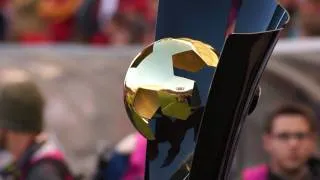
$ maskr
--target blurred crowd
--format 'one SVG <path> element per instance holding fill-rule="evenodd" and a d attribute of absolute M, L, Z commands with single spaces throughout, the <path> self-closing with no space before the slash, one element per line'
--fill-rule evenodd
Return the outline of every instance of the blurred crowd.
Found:
<path fill-rule="evenodd" d="M 8 42 L 29 43 L 59 43 L 72 42 L 96 45 L 117 45 L 140 44 L 148 43 L 153 40 L 157 9 L 158 0 L 70 0 L 66 1 L 62 0 L 0 0 L 0 40 Z M 287 29 L 283 32 L 282 37 L 292 38 L 306 36 L 318 36 L 320 33 L 320 19 L 315 17 L 319 16 L 320 1 L 316 0 L 279 0 L 282 5 L 287 9 L 291 15 L 291 20 Z"/>
<path fill-rule="evenodd" d="M 157 4 L 157 0 L 70 0 L 66 1 L 62 0 L 0 0 L 0 38 L 2 41 L 23 43 L 57 43 L 72 42 L 93 44 L 116 45 L 132 44 L 148 42 L 153 36 Z"/>

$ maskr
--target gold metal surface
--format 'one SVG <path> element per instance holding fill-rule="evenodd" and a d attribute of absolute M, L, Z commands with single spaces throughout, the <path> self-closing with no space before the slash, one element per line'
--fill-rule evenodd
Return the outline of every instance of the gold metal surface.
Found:
<path fill-rule="evenodd" d="M 187 51 L 175 54 L 172 56 L 174 67 L 188 71 L 195 72 L 199 71 L 201 69 L 206 65 L 204 61 L 202 61 L 201 57 L 196 53 L 192 50 L 188 50 L 190 51 Z"/>
<path fill-rule="evenodd" d="M 131 67 L 137 67 L 143 59 L 145 59 L 148 55 L 152 53 L 153 49 L 153 45 L 152 44 L 147 47 L 137 55 L 132 64 Z"/>
<path fill-rule="evenodd" d="M 124 101 L 127 108 L 128 115 L 131 121 L 140 133 L 150 140 L 155 138 L 149 123 L 156 115 L 165 116 L 179 120 L 187 120 L 192 113 L 192 109 L 198 108 L 199 104 L 190 102 L 201 102 L 194 98 L 199 98 L 199 95 L 193 97 L 194 94 L 199 92 L 195 91 L 195 81 L 184 77 L 174 75 L 174 68 L 182 69 L 192 73 L 196 73 L 205 67 L 209 67 L 216 68 L 218 61 L 218 56 L 212 47 L 199 41 L 186 38 L 175 39 L 171 38 L 164 38 L 149 45 L 136 56 L 132 62 L 127 72 L 124 83 Z"/>
<path fill-rule="evenodd" d="M 150 140 L 154 140 L 155 138 L 153 133 L 150 127 L 149 126 L 148 119 L 146 119 L 142 117 L 139 116 L 135 111 L 136 110 L 130 109 L 131 111 L 131 120 L 134 125 L 138 130 L 140 132 L 148 139 Z"/>
<path fill-rule="evenodd" d="M 190 91 L 180 93 L 176 91 L 160 91 L 158 92 L 161 106 L 161 110 L 164 115 L 178 119 L 183 120 L 185 120 L 190 116 L 191 112 L 190 104 L 188 102 L 187 98 L 192 98 L 192 89 L 188 90 Z"/>
<path fill-rule="evenodd" d="M 186 41 L 191 42 L 194 47 L 195 52 L 199 55 L 206 65 L 209 66 L 217 67 L 217 66 L 219 59 L 218 54 L 211 46 L 200 41 L 195 40 L 187 38 L 181 38 L 181 39 Z"/>
<path fill-rule="evenodd" d="M 135 95 L 133 106 L 138 114 L 144 118 L 151 119 L 156 112 L 160 105 L 158 96 L 157 91 L 150 90 L 146 89 L 139 88 L 136 93 L 136 97 Z"/>

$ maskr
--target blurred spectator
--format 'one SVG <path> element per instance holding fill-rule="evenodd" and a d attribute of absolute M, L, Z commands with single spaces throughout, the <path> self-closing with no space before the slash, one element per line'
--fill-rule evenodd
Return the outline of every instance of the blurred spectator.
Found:
<path fill-rule="evenodd" d="M 4 179 L 9 179 L 11 176 L 13 179 L 48 180 L 52 179 L 56 180 L 65 179 L 71 180 L 72 176 L 64 160 L 63 154 L 54 142 L 47 138 L 43 131 L 44 122 L 43 117 L 44 100 L 37 86 L 30 80 L 26 77 L 25 73 L 16 71 L 18 72 L 9 79 L 5 79 L 1 85 L 0 92 L 0 145 L 2 150 L 12 154 L 14 164 L 9 168 L 2 169 L 1 175 L 5 175 Z"/>
<path fill-rule="evenodd" d="M 150 10 L 151 10 L 149 5 L 150 0 L 119 0 L 119 7 L 118 11 L 121 13 L 127 14 L 128 16 L 135 15 L 133 16 L 138 15 L 143 17 L 146 19 L 148 19 L 151 13 Z"/>
<path fill-rule="evenodd" d="M 105 26 L 112 18 L 114 14 L 118 11 L 119 1 L 120 0 L 100 0 L 100 4 L 98 12 L 98 16 L 97 18 L 99 23 L 101 27 L 105 27 Z"/>
<path fill-rule="evenodd" d="M 301 35 L 304 36 L 320 36 L 320 0 L 301 0 L 299 6 L 299 18 L 301 29 Z"/>
<path fill-rule="evenodd" d="M 265 164 L 244 170 L 242 179 L 246 180 L 313 180 L 320 179 L 320 161 L 315 157 L 316 151 L 316 147 L 317 131 L 316 120 L 313 112 L 307 108 L 299 105 L 286 105 L 278 109 L 271 114 L 266 121 L 263 139 L 264 148 L 270 156 L 270 160 L 268 164 Z"/>
<path fill-rule="evenodd" d="M 147 25 L 144 20 L 144 19 L 137 15 L 135 16 L 129 16 L 128 14 L 122 13 L 116 13 L 109 22 L 106 26 L 106 27 L 102 29 L 102 32 L 93 37 L 92 42 L 92 43 L 97 44 L 99 43 L 115 45 L 123 45 L 141 43 L 144 41 L 145 36 L 148 29 Z"/>
<path fill-rule="evenodd" d="M 97 32 L 93 34 L 89 41 L 93 44 L 121 45 L 135 44 L 139 44 L 152 41 L 153 39 L 155 23 L 156 12 L 157 2 L 156 0 L 114 0 L 107 3 L 106 4 L 106 0 L 99 0 L 98 3 L 99 8 L 95 8 L 87 9 L 87 14 L 89 14 L 89 10 L 91 15 L 90 19 L 92 19 L 92 16 L 99 20 L 97 22 L 98 25 Z"/>
<path fill-rule="evenodd" d="M 109 42 L 106 34 L 103 33 L 103 31 L 107 26 L 113 18 L 114 14 L 117 14 L 118 8 L 119 0 L 84 0 L 84 2 L 81 6 L 78 13 L 77 18 L 77 22 L 78 32 L 82 40 L 94 44 L 106 44 Z"/>
<path fill-rule="evenodd" d="M 62 0 L 40 0 L 39 5 L 38 11 L 40 16 L 48 22 L 49 22 L 48 26 L 51 37 L 52 40 L 56 42 L 66 41 L 70 41 L 74 38 L 73 36 L 75 33 L 75 15 L 78 10 L 83 2 L 83 0 L 66 0 L 68 1 Z"/>
<path fill-rule="evenodd" d="M 125 14 L 118 13 L 113 16 L 113 17 L 106 27 L 103 30 L 108 39 L 110 44 L 115 45 L 124 45 L 129 44 L 130 40 L 130 25 L 131 25 L 129 20 Z"/>
<path fill-rule="evenodd" d="M 25 42 L 49 42 L 48 23 L 43 18 L 39 16 L 38 11 L 38 7 L 40 0 L 9 0 L 8 3 L 10 14 L 8 14 L 9 20 L 8 27 L 9 25 L 9 39 L 14 41 Z"/>
<path fill-rule="evenodd" d="M 0 41 L 3 41 L 5 39 L 6 27 L 6 20 L 4 12 L 4 8 L 6 4 L 6 0 L 0 0 Z"/>
<path fill-rule="evenodd" d="M 150 12 L 147 19 L 148 25 L 146 33 L 145 33 L 143 42 L 144 44 L 148 44 L 154 41 L 156 26 L 156 21 L 158 6 L 158 0 L 150 0 L 149 3 Z"/>
<path fill-rule="evenodd" d="M 100 23 L 98 18 L 100 7 L 100 1 L 98 0 L 83 0 L 83 2 L 79 8 L 76 14 L 76 24 L 78 40 L 86 43 L 90 41 L 91 38 L 95 36 L 98 31 L 99 33 L 99 23 Z M 106 43 L 104 42 L 99 42 L 102 43 Z M 111 19 L 112 15 L 110 15 Z"/>
<path fill-rule="evenodd" d="M 103 152 L 102 157 L 99 161 L 103 161 L 104 166 L 99 166 L 97 174 L 94 180 L 140 180 L 144 179 L 146 151 L 147 140 L 137 132 L 129 135 L 119 142 L 113 150 L 107 149 L 107 151 Z"/>
<path fill-rule="evenodd" d="M 13 1 L 0 0 L 0 40 L 13 41 L 23 43 L 74 42 L 88 42 L 94 44 L 117 45 L 139 44 L 152 42 L 154 34 L 158 0 L 66 0 L 11 0 Z M 10 33 L 5 35 L 5 30 Z"/>

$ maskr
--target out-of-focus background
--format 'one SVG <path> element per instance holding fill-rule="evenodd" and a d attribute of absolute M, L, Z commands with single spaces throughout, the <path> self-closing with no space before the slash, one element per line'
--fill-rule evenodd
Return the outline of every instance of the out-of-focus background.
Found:
<path fill-rule="evenodd" d="M 122 97 L 122 86 L 125 73 L 132 59 L 144 45 L 153 41 L 157 4 L 157 0 L 6 0 L 0 0 L 0 80 L 5 76 L 11 76 L 12 72 L 20 69 L 27 70 L 37 81 L 47 99 L 46 113 L 47 131 L 54 135 L 63 147 L 73 172 L 82 173 L 89 178 L 95 170 L 98 153 L 105 147 L 114 144 L 134 130 L 129 122 L 124 109 Z M 320 0 L 282 0 L 281 2 L 288 10 L 292 17 L 289 26 L 283 33 L 262 79 L 262 97 L 255 112 L 249 116 L 241 137 L 233 168 L 233 172 L 237 174 L 241 169 L 264 161 L 266 157 L 261 146 L 262 123 L 266 114 L 276 105 L 288 101 L 300 102 L 310 105 L 320 116 L 320 38 Z"/>

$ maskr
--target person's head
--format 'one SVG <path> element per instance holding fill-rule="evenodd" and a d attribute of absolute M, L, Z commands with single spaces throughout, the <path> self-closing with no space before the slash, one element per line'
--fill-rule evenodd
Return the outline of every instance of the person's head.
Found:
<path fill-rule="evenodd" d="M 271 164 L 269 165 L 274 166 L 279 170 L 288 173 L 293 173 L 299 170 L 306 165 L 306 163 L 315 151 L 316 147 L 316 140 L 317 128 L 315 116 L 312 111 L 306 107 L 301 105 L 296 105 L 290 104 L 282 106 L 274 111 L 270 115 L 266 120 L 263 139 L 264 143 L 264 147 L 267 152 L 270 156 Z"/>
<path fill-rule="evenodd" d="M 9 151 L 17 151 L 12 153 L 16 153 L 24 150 L 23 148 L 39 134 L 43 129 L 43 114 L 44 100 L 37 86 L 34 82 L 29 79 L 18 79 L 5 82 L 3 82 L 0 86 L 0 142 L 1 148 L 5 149 Z"/>
<path fill-rule="evenodd" d="M 320 0 L 301 0 L 299 6 L 299 13 L 301 24 L 301 28 L 303 32 L 303 35 L 308 36 L 319 36 L 320 34 Z"/>
<path fill-rule="evenodd" d="M 123 13 L 117 13 L 115 14 L 114 14 L 110 21 L 106 24 L 102 31 L 103 31 L 104 34 L 106 34 L 110 42 L 110 44 L 115 45 L 126 45 L 130 43 L 130 38 L 129 21 L 127 15 Z"/>

